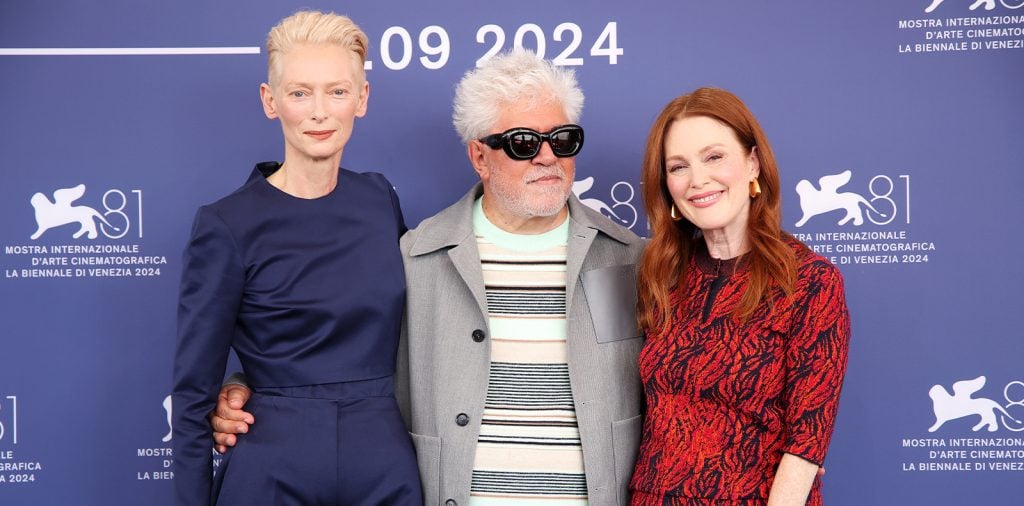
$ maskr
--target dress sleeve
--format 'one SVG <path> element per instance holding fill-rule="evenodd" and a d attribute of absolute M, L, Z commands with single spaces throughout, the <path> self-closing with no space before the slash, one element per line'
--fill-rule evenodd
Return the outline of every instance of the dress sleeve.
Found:
<path fill-rule="evenodd" d="M 368 176 L 377 184 L 384 188 L 389 196 L 395 218 L 397 234 L 399 238 L 408 231 L 401 208 L 398 196 L 393 185 L 383 174 L 375 172 L 367 172 L 363 174 Z"/>
<path fill-rule="evenodd" d="M 788 374 L 783 395 L 786 402 L 786 437 L 782 451 L 821 465 L 825 457 L 831 437 L 847 362 L 850 328 L 850 321 L 845 299 L 843 280 L 839 271 L 825 260 L 819 259 L 806 266 L 797 283 L 798 296 L 794 299 L 798 305 L 795 309 L 793 323 L 788 340 L 786 354 Z"/>
<path fill-rule="evenodd" d="M 184 253 L 178 312 L 178 332 L 173 375 L 173 442 L 176 500 L 179 505 L 205 505 L 210 503 L 212 432 L 205 416 L 214 408 L 235 328 L 244 281 L 244 272 L 237 247 L 227 226 L 211 208 L 204 207 L 197 212 L 190 240 Z"/>
<path fill-rule="evenodd" d="M 404 220 L 404 216 L 400 204 L 399 198 L 394 188 L 388 180 L 387 182 L 388 188 L 395 214 L 398 227 L 398 236 L 400 237 L 408 231 L 407 225 Z"/>

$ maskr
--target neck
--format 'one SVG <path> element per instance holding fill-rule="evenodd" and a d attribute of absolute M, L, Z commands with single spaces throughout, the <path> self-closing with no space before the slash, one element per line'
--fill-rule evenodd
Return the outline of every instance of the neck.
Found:
<path fill-rule="evenodd" d="M 284 192 L 296 197 L 310 199 L 322 197 L 334 190 L 338 183 L 338 167 L 339 159 L 311 160 L 297 162 L 287 159 L 277 171 L 267 178 L 268 182 Z"/>
<path fill-rule="evenodd" d="M 482 202 L 482 210 L 489 221 L 503 231 L 515 234 L 534 235 L 546 233 L 560 226 L 566 219 L 568 215 L 567 205 L 562 207 L 556 214 L 549 216 L 516 216 L 503 213 L 490 202 L 485 192 Z"/>
<path fill-rule="evenodd" d="M 738 237 L 731 237 L 723 230 L 702 231 L 707 248 L 710 257 L 715 259 L 724 260 L 732 259 L 744 254 L 749 251 L 749 245 L 745 237 L 741 235 Z"/>

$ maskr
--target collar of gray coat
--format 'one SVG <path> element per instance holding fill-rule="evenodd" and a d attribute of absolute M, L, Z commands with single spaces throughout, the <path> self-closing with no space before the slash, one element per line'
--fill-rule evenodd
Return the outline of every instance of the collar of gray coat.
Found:
<path fill-rule="evenodd" d="M 424 255 L 444 248 L 453 247 L 460 244 L 473 234 L 472 221 L 473 203 L 483 192 L 482 183 L 477 183 L 471 190 L 455 203 L 437 214 L 422 221 L 410 234 L 414 233 L 415 239 L 409 250 L 411 256 Z M 570 236 L 584 233 L 585 229 L 592 229 L 624 244 L 637 240 L 637 236 L 627 229 L 616 224 L 603 215 L 580 203 L 576 196 L 570 193 L 568 201 L 570 216 Z"/>

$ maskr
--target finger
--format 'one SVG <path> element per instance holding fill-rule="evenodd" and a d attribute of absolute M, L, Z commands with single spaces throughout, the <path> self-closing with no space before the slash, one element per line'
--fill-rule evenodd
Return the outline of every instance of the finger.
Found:
<path fill-rule="evenodd" d="M 249 399 L 251 394 L 250 390 L 239 385 L 230 385 L 221 390 L 223 393 L 226 389 L 226 397 L 228 401 L 228 404 L 231 408 L 241 410 Z"/>
<path fill-rule="evenodd" d="M 216 416 L 228 420 L 243 422 L 247 424 L 254 423 L 254 418 L 252 414 L 241 410 L 240 407 L 237 409 L 231 407 L 223 394 L 222 394 L 218 401 L 215 411 L 212 416 Z"/>
<path fill-rule="evenodd" d="M 220 432 L 214 432 L 213 436 L 215 442 L 217 446 L 225 448 L 235 446 L 237 439 L 233 434 L 224 433 Z M 221 451 L 218 447 L 218 451 L 224 454 L 224 451 Z"/>
<path fill-rule="evenodd" d="M 235 434 L 243 434 L 248 432 L 249 424 L 241 421 L 225 418 L 216 415 L 212 415 L 210 419 L 211 426 L 216 433 Z"/>
<path fill-rule="evenodd" d="M 221 418 L 228 421 L 239 422 L 246 424 L 250 424 L 254 423 L 254 416 L 250 413 L 245 411 L 232 409 L 220 403 L 218 403 L 215 413 L 212 414 L 212 417 Z"/>
<path fill-rule="evenodd" d="M 216 439 L 217 434 L 231 432 L 227 430 L 232 422 L 218 415 L 215 414 L 210 416 L 210 424 L 214 432 L 215 439 Z"/>

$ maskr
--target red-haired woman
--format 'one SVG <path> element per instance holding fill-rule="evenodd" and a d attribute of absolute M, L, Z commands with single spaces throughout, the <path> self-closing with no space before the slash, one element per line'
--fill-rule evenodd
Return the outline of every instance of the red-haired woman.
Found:
<path fill-rule="evenodd" d="M 632 482 L 633 504 L 719 504 L 746 505 L 821 504 L 820 481 L 815 477 L 828 448 L 847 359 L 849 323 L 842 278 L 837 269 L 780 228 L 780 185 L 776 161 L 761 127 L 740 99 L 722 89 L 702 88 L 669 102 L 649 134 L 643 168 L 644 203 L 652 226 L 652 238 L 644 254 L 639 277 L 639 321 L 648 338 L 639 358 L 647 405 L 642 442 Z"/>

